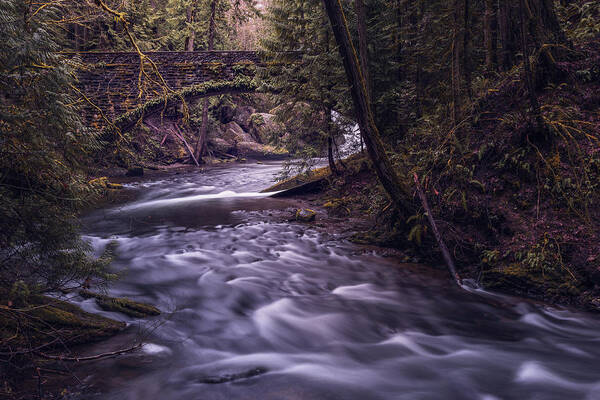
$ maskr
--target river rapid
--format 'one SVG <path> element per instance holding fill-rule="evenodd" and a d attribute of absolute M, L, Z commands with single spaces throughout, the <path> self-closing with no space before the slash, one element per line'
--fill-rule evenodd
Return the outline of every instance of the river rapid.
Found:
<path fill-rule="evenodd" d="M 600 399 L 600 317 L 546 306 L 510 297 L 454 287 L 445 274 L 419 273 L 420 268 L 378 255 L 305 224 L 277 222 L 271 212 L 294 206 L 290 201 L 270 198 L 256 192 L 270 185 L 282 165 L 274 162 L 213 169 L 203 173 L 189 172 L 126 185 L 136 198 L 126 203 L 97 210 L 83 219 L 85 236 L 99 255 L 110 244 L 116 256 L 112 266 L 122 277 L 110 287 L 110 294 L 152 303 L 164 311 L 161 317 L 141 321 L 116 313 L 103 312 L 90 300 L 74 298 L 84 309 L 128 322 L 127 332 L 87 350 L 91 353 L 116 350 L 143 336 L 146 343 L 139 351 L 77 367 L 75 371 L 81 382 L 79 399 L 358 399 L 478 399 Z"/>

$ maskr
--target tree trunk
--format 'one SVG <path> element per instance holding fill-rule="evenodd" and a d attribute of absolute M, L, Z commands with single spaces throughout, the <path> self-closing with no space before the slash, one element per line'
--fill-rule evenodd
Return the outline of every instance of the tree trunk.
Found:
<path fill-rule="evenodd" d="M 500 34 L 500 41 L 501 45 L 499 57 L 499 61 L 502 67 L 502 70 L 507 71 L 515 64 L 515 56 L 517 49 L 516 32 L 520 31 L 516 25 L 515 19 L 517 18 L 514 14 L 514 8 L 511 0 L 503 0 L 499 2 L 499 11 L 498 22 Z"/>
<path fill-rule="evenodd" d="M 195 155 L 199 162 L 202 162 L 202 158 L 206 151 L 207 145 L 208 121 L 209 98 L 204 98 L 202 108 L 202 116 L 200 132 L 195 149 Z M 214 43 L 216 27 L 216 10 L 217 0 L 211 0 L 210 6 L 211 6 L 208 37 L 208 50 L 210 51 L 214 50 Z"/>
<path fill-rule="evenodd" d="M 472 86 L 472 75 L 471 32 L 471 23 L 470 0 L 464 0 L 463 7 L 462 35 L 463 41 L 462 49 L 463 49 L 461 60 L 462 60 L 462 68 L 464 75 L 464 83 L 465 91 L 471 101 L 473 97 Z"/>
<path fill-rule="evenodd" d="M 328 149 L 328 162 L 331 173 L 335 175 L 340 175 L 339 171 L 336 166 L 334 155 L 334 142 L 332 126 L 332 109 L 328 107 L 325 111 L 327 116 L 326 119 L 326 126 Z"/>
<path fill-rule="evenodd" d="M 373 164 L 376 173 L 381 183 L 402 215 L 406 216 L 407 211 L 414 208 L 408 200 L 411 196 L 408 190 L 404 188 L 387 155 L 373 116 L 367 91 L 365 78 L 362 74 L 358 57 L 350 36 L 344 13 L 338 0 L 323 0 L 339 49 L 349 83 L 357 120 L 370 158 Z"/>
<path fill-rule="evenodd" d="M 216 31 L 216 12 L 217 0 L 211 0 L 211 9 L 209 25 L 208 49 L 210 51 L 214 50 L 214 43 Z"/>
<path fill-rule="evenodd" d="M 460 47 L 462 43 L 460 39 L 460 7 L 460 0 L 454 0 L 454 12 L 452 44 L 451 61 L 451 83 L 452 87 L 451 90 L 452 94 L 451 105 L 451 116 L 452 124 L 455 128 L 458 125 L 460 117 L 461 81 L 460 61 L 461 57 Z"/>
<path fill-rule="evenodd" d="M 484 29 L 485 57 L 485 65 L 487 73 L 495 71 L 497 63 L 497 35 L 496 31 L 497 27 L 497 15 L 494 0 L 485 0 Z"/>
<path fill-rule="evenodd" d="M 530 0 L 524 2 L 524 17 L 528 21 L 529 31 L 532 36 L 537 56 L 535 68 L 533 70 L 535 84 L 538 89 L 546 86 L 549 81 L 556 81 L 562 78 L 564 74 L 556 65 L 556 61 L 564 51 L 564 47 L 570 47 L 571 45 L 568 41 L 555 13 L 553 0 Z M 561 48 L 553 45 L 561 45 Z"/>
<path fill-rule="evenodd" d="M 194 51 L 195 32 L 193 31 L 186 37 L 185 44 L 185 50 L 188 51 Z M 188 24 L 192 24 L 194 22 L 195 6 L 192 4 L 187 8 L 186 13 L 186 21 Z"/>
<path fill-rule="evenodd" d="M 395 53 L 395 61 L 397 65 L 397 78 L 400 83 L 404 77 L 402 63 L 402 50 L 403 52 L 402 43 L 402 34 L 403 16 L 401 4 L 403 0 L 396 0 L 396 32 L 394 40 L 395 41 L 394 45 L 396 50 Z"/>
<path fill-rule="evenodd" d="M 423 100 L 425 96 L 425 86 L 423 80 L 423 60 L 422 51 L 419 49 L 416 53 L 416 68 L 415 77 L 416 99 L 416 115 L 419 120 L 423 115 Z M 422 21 L 425 13 L 425 6 L 424 2 L 420 2 L 417 15 L 412 23 L 413 27 L 418 27 L 418 29 L 415 42 L 419 45 L 425 41 L 424 35 L 425 27 Z"/>
<path fill-rule="evenodd" d="M 368 65 L 367 22 L 366 9 L 363 0 L 355 0 L 355 9 L 357 17 L 357 27 L 359 50 L 359 57 L 363 75 L 366 84 L 367 94 L 370 100 L 372 99 L 372 93 L 369 75 Z"/>
<path fill-rule="evenodd" d="M 529 101 L 531 109 L 535 122 L 536 133 L 542 132 L 544 124 L 542 117 L 539 103 L 535 89 L 533 74 L 529 58 L 528 39 L 528 33 L 525 20 L 525 0 L 519 0 L 520 2 L 519 12 L 521 36 L 521 50 L 523 54 L 523 60 L 524 76 L 527 88 Z"/>
<path fill-rule="evenodd" d="M 567 40 L 566 35 L 560 24 L 559 20 L 556 14 L 554 2 L 553 0 L 534 0 L 532 6 L 530 7 L 537 16 L 537 22 L 543 33 L 542 33 L 546 43 L 554 43 L 567 44 Z"/>
<path fill-rule="evenodd" d="M 328 137 L 328 161 L 331 172 L 335 175 L 339 175 L 339 172 L 336 166 L 334 157 L 333 152 L 333 139 L 331 135 L 331 133 Z"/>

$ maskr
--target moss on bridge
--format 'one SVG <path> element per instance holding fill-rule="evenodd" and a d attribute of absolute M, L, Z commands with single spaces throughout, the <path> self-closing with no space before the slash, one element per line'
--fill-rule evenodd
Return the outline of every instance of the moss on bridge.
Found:
<path fill-rule="evenodd" d="M 118 117 L 114 122 L 114 126 L 122 130 L 130 129 L 138 121 L 151 114 L 159 111 L 171 105 L 181 103 L 184 98 L 186 100 L 229 93 L 234 93 L 253 92 L 259 87 L 253 78 L 246 76 L 238 76 L 231 80 L 209 81 L 182 89 L 166 96 L 152 99 L 144 103 L 132 110 Z"/>

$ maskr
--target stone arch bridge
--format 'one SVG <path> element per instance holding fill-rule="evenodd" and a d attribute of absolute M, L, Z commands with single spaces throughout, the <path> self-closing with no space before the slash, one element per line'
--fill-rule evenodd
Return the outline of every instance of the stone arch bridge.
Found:
<path fill-rule="evenodd" d="M 189 99 L 229 93 L 254 92 L 257 88 L 253 78 L 256 72 L 256 68 L 267 64 L 257 51 L 199 51 L 197 52 L 146 52 L 147 60 L 142 64 L 138 54 L 131 52 L 93 52 L 72 54 L 78 69 L 77 87 L 84 101 L 84 111 L 86 119 L 94 126 L 99 128 L 111 126 L 121 129 L 127 129 L 146 116 L 180 103 L 183 98 Z"/>

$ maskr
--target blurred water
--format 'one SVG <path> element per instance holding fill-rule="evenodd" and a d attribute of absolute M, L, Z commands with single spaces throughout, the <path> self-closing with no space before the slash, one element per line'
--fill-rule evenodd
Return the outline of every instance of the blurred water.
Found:
<path fill-rule="evenodd" d="M 177 175 L 128 187 L 139 195 L 134 202 L 100 210 L 85 218 L 86 236 L 99 254 L 111 241 L 116 243 L 114 268 L 124 275 L 111 289 L 111 294 L 153 303 L 166 312 L 155 320 L 136 320 L 99 310 L 92 300 L 78 299 L 83 307 L 131 323 L 127 334 L 99 344 L 90 353 L 125 347 L 144 326 L 147 343 L 141 351 L 78 367 L 77 372 L 87 393 L 81 399 L 545 399 L 600 399 L 600 320 L 595 316 L 537 305 L 509 297 L 455 288 L 450 280 L 433 273 L 418 273 L 421 267 L 405 265 L 373 254 L 306 225 L 267 222 L 269 210 L 286 208 L 291 204 L 255 193 L 268 186 L 281 164 L 267 163 Z"/>

